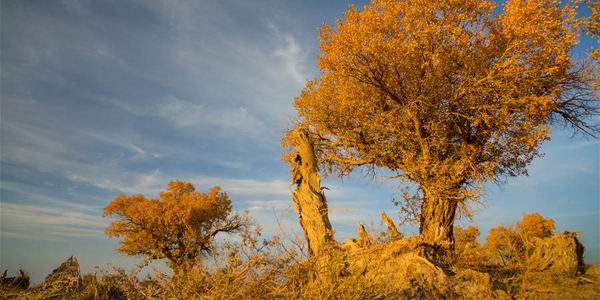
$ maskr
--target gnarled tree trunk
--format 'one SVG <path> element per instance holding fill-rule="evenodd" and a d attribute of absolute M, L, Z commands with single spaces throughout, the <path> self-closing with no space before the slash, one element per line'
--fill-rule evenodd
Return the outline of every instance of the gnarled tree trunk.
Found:
<path fill-rule="evenodd" d="M 318 173 L 317 160 L 314 147 L 306 130 L 300 129 L 295 132 L 295 140 L 296 154 L 294 160 L 295 165 L 292 174 L 292 180 L 290 184 L 290 189 L 300 223 L 304 231 L 304 235 L 308 245 L 308 252 L 309 256 L 317 255 L 323 248 L 325 244 L 333 242 L 334 238 L 329 219 L 326 199 L 322 192 L 320 184 L 320 177 Z M 296 185 L 296 191 L 291 190 L 292 185 Z"/>
<path fill-rule="evenodd" d="M 453 225 L 455 220 L 458 201 L 451 199 L 445 199 L 426 194 L 421 206 L 420 225 L 420 233 L 429 243 L 440 243 L 445 241 L 449 242 L 450 249 L 453 245 Z"/>

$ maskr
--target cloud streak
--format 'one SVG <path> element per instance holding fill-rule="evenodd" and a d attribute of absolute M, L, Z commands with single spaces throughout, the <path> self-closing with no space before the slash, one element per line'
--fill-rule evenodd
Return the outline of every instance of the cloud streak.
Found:
<path fill-rule="evenodd" d="M 88 213 L 84 213 L 78 210 L 74 210 L 27 205 L 1 202 L 0 206 L 2 217 L 2 238 L 45 240 L 54 240 L 59 241 L 74 237 L 87 238 L 98 238 L 102 233 L 108 222 L 100 217 L 101 212 L 99 210 L 96 214 Z"/>
<path fill-rule="evenodd" d="M 279 141 L 289 116 L 293 114 L 292 99 L 301 91 L 305 80 L 315 75 L 315 29 L 323 19 L 341 15 L 344 3 L 307 2 L 301 5 L 274 0 L 252 2 L 240 0 L 224 1 L 199 0 L 63 1 L 63 6 L 54 2 L 2 1 L 2 37 L 0 179 L 2 191 L 2 239 L 64 240 L 100 236 L 107 221 L 100 218 L 101 209 L 120 192 L 155 197 L 170 179 L 192 181 L 200 191 L 219 185 L 232 197 L 236 209 L 249 210 L 266 231 L 274 234 L 276 226 L 271 206 L 279 213 L 293 206 L 288 186 L 289 175 L 280 159 L 281 151 Z M 532 206 L 545 205 L 544 194 L 528 202 L 510 199 L 516 193 L 535 193 L 542 186 L 576 184 L 569 180 L 579 180 L 588 185 L 572 189 L 583 190 L 597 177 L 597 164 L 590 164 L 589 144 L 560 141 L 564 149 L 543 148 L 549 152 L 545 159 L 532 165 L 531 177 L 511 180 L 506 187 L 512 195 L 493 194 L 503 206 L 495 206 L 482 213 L 488 223 L 500 216 L 510 219 Z M 349 180 L 344 184 L 334 178 L 323 181 L 332 210 L 330 216 L 341 236 L 355 234 L 355 221 L 376 220 L 383 209 L 392 217 L 398 212 L 389 199 L 396 188 L 365 186 L 362 180 Z M 589 204 L 584 195 L 570 197 L 586 205 L 561 213 L 571 220 Z M 284 221 L 284 226 L 298 230 L 296 215 L 292 212 Z"/>

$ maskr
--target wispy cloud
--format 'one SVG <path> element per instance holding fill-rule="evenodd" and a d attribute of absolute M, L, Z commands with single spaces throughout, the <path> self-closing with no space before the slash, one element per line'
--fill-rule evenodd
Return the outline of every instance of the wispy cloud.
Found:
<path fill-rule="evenodd" d="M 563 214 L 553 215 L 553 218 L 575 218 L 589 216 L 598 216 L 600 215 L 600 211 L 596 210 L 597 211 L 593 211 L 579 212 Z"/>
<path fill-rule="evenodd" d="M 273 23 L 269 23 L 269 27 L 274 34 L 275 38 L 279 41 L 278 45 L 281 45 L 274 49 L 274 54 L 281 59 L 283 64 L 285 73 L 284 74 L 294 79 L 300 86 L 304 84 L 308 77 L 305 67 L 307 62 L 306 51 L 301 48 L 294 36 L 288 33 L 281 32 Z"/>
<path fill-rule="evenodd" d="M 288 186 L 288 182 L 279 179 L 267 180 L 263 181 L 250 179 L 238 179 L 204 176 L 190 176 L 191 181 L 199 183 L 205 186 L 220 186 L 229 193 L 239 195 L 268 195 L 289 196 L 290 194 Z"/>
<path fill-rule="evenodd" d="M 53 207 L 60 207 L 80 211 L 84 211 L 87 213 L 95 213 L 100 211 L 100 206 L 82 204 L 50 196 L 36 189 L 38 188 L 27 185 L 3 179 L 0 182 L 0 190 L 3 191 L 2 196 L 2 202 L 10 201 L 15 202 L 21 200 L 29 200 L 29 202 L 34 202 L 44 207 L 50 205 Z M 16 197 L 11 199 L 6 195 L 6 191 L 12 192 Z"/>
<path fill-rule="evenodd" d="M 201 190 L 218 185 L 228 192 L 239 209 L 249 209 L 266 231 L 274 232 L 275 223 L 271 205 L 279 212 L 292 206 L 287 173 L 280 159 L 279 141 L 288 116 L 293 113 L 292 101 L 304 85 L 304 80 L 314 76 L 315 54 L 314 28 L 320 25 L 290 9 L 292 3 L 273 0 L 255 2 L 240 0 L 224 1 L 190 0 L 77 1 L 65 0 L 63 6 L 43 1 L 6 1 L 2 3 L 1 141 L 2 237 L 38 239 L 101 236 L 103 220 L 99 217 L 101 208 L 120 192 L 154 197 L 172 179 L 191 181 Z M 332 179 L 322 181 L 331 206 L 331 221 L 351 234 L 357 220 L 377 219 L 381 210 L 396 214 L 390 200 L 393 188 L 366 187 L 361 180 L 344 184 Z M 579 176 L 589 181 L 597 176 L 597 165 L 588 162 L 590 156 L 576 154 L 592 146 L 585 143 L 572 143 L 563 150 L 549 151 L 544 163 L 532 165 L 532 176 L 511 181 L 507 189 L 534 190 Z M 515 210 L 524 206 L 507 201 L 515 206 L 491 207 L 488 214 L 482 213 L 488 221 L 502 217 L 513 218 Z M 293 213 L 284 220 L 284 227 L 298 229 L 297 216 Z M 58 188 L 43 189 L 42 185 L 47 180 Z M 332 6 L 345 6 L 328 4 L 328 11 L 339 11 Z M 548 166 L 562 164 L 559 172 Z"/>
<path fill-rule="evenodd" d="M 244 134 L 249 134 L 254 137 L 260 137 L 269 131 L 268 127 L 244 107 L 215 108 L 200 104 L 185 101 L 171 95 L 165 99 L 163 99 L 159 105 L 156 115 L 168 121 L 177 127 L 188 130 L 200 131 L 207 128 L 215 127 L 228 132 L 233 132 L 237 135 Z"/>
<path fill-rule="evenodd" d="M 54 208 L 47 207 L 0 202 L 2 231 L 2 237 L 7 238 L 49 240 L 63 240 L 74 237 L 87 237 L 96 238 L 102 235 L 103 229 L 107 226 L 108 222 L 102 219 L 100 210 L 96 214 L 88 213 L 84 213 L 79 210 Z"/>
<path fill-rule="evenodd" d="M 507 185 L 513 189 L 526 190 L 538 189 L 541 185 L 548 184 L 552 185 L 558 182 L 566 183 L 575 178 L 583 178 L 598 183 L 599 167 L 597 158 L 600 145 L 598 142 L 572 140 L 566 137 L 566 132 L 558 132 L 558 136 L 554 137 L 561 143 L 553 140 L 547 143 L 543 149 L 544 156 L 533 161 L 528 169 L 531 176 L 522 176 L 517 179 L 510 179 Z M 590 153 L 595 154 L 596 160 L 590 161 Z"/>

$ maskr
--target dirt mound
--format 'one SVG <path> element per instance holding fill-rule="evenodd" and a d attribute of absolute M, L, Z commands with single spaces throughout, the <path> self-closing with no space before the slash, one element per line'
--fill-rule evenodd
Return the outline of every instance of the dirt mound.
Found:
<path fill-rule="evenodd" d="M 567 231 L 547 238 L 534 238 L 531 242 L 530 252 L 528 256 L 527 263 L 529 271 L 540 272 L 565 275 L 574 277 L 582 273 L 585 269 L 585 265 L 583 258 L 584 246 L 578 241 L 576 232 Z"/>
<path fill-rule="evenodd" d="M 444 245 L 427 242 L 420 236 L 393 239 L 383 243 L 368 244 L 360 241 L 366 240 L 364 232 L 358 240 L 351 239 L 341 246 L 347 254 L 347 269 L 351 277 L 361 277 L 370 282 L 377 283 L 380 289 L 395 292 L 386 294 L 386 297 L 406 299 L 435 299 L 444 298 L 467 299 L 508 299 L 522 296 L 541 297 L 561 295 L 565 300 L 577 293 L 584 295 L 583 299 L 593 299 L 598 296 L 600 291 L 591 284 L 600 278 L 600 267 L 588 267 L 588 277 L 578 277 L 585 269 L 583 258 L 584 246 L 577 240 L 577 232 L 565 232 L 544 238 L 533 238 L 527 241 L 525 267 L 521 269 L 505 268 L 501 265 L 488 265 L 487 261 L 475 262 L 473 269 L 464 266 L 458 267 L 443 263 L 435 253 Z M 516 289 L 507 287 L 508 281 L 512 287 L 516 282 Z M 395 227 L 392 221 L 388 227 Z M 359 223 L 359 233 L 363 232 Z"/>
<path fill-rule="evenodd" d="M 53 291 L 70 291 L 75 290 L 81 286 L 82 278 L 81 279 L 80 268 L 77 259 L 71 256 L 56 269 L 50 274 L 46 277 L 42 285 L 44 290 Z"/>
<path fill-rule="evenodd" d="M 584 274 L 584 277 L 597 281 L 599 284 L 600 282 L 600 264 L 593 264 L 588 266 L 587 266 L 586 270 Z"/>
<path fill-rule="evenodd" d="M 377 284 L 379 289 L 394 292 L 386 295 L 395 299 L 441 299 L 445 298 L 474 299 L 510 299 L 503 291 L 495 289 L 488 274 L 466 269 L 453 272 L 443 265 L 427 258 L 427 251 L 430 246 L 424 243 L 419 236 L 391 241 L 383 244 L 377 244 L 366 247 L 344 247 L 348 254 L 347 260 L 348 264 L 347 269 L 352 276 L 363 276 L 366 280 Z"/>
<path fill-rule="evenodd" d="M 586 277 L 573 277 L 566 275 L 538 272 L 534 273 L 524 274 L 518 299 L 559 299 L 563 300 L 572 299 L 587 299 L 592 300 L 600 299 L 600 286 L 599 281 L 590 279 Z"/>
<path fill-rule="evenodd" d="M 22 295 L 27 299 L 37 300 L 48 299 L 60 299 L 65 295 L 70 294 L 79 290 L 82 284 L 82 279 L 79 265 L 77 259 L 71 256 L 50 274 L 45 278 L 44 282 L 28 290 Z"/>

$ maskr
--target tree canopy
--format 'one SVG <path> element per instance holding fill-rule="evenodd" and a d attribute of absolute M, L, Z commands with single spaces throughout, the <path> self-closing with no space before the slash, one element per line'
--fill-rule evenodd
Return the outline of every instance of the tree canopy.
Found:
<path fill-rule="evenodd" d="M 467 199 L 476 197 L 478 188 L 488 181 L 503 182 L 507 177 L 527 174 L 527 166 L 536 157 L 540 156 L 540 144 L 549 139 L 550 125 L 565 125 L 585 134 L 596 135 L 599 131 L 599 125 L 588 121 L 598 114 L 597 95 L 590 84 L 597 78 L 594 68 L 573 62 L 570 52 L 576 44 L 581 24 L 575 17 L 575 4 L 570 2 L 564 5 L 554 0 L 507 0 L 501 14 L 493 14 L 495 5 L 492 1 L 469 0 L 374 0 L 360 10 L 352 6 L 333 26 L 325 24 L 319 30 L 318 42 L 322 53 L 318 56 L 319 76 L 309 82 L 294 102 L 299 118 L 294 126 L 308 128 L 317 146 L 319 162 L 326 172 L 342 176 L 360 168 L 374 173 L 381 168 L 391 170 L 400 179 L 417 184 L 421 206 L 420 213 L 421 232 L 432 238 L 439 236 L 450 238 L 458 204 Z"/>
<path fill-rule="evenodd" d="M 170 181 L 167 186 L 168 191 L 160 192 L 159 197 L 149 199 L 141 195 L 133 195 L 129 196 L 122 194 L 115 198 L 108 206 L 104 208 L 103 217 L 116 217 L 106 229 L 105 234 L 110 237 L 124 238 L 118 249 L 123 254 L 135 256 L 140 255 L 150 259 L 166 259 L 172 267 L 178 267 L 186 263 L 196 262 L 203 252 L 211 251 L 214 236 L 221 232 L 232 233 L 240 231 L 249 222 L 245 217 L 231 212 L 231 201 L 225 192 L 218 187 L 214 187 L 207 193 L 198 193 L 193 184 L 180 181 Z"/>
<path fill-rule="evenodd" d="M 600 36 L 600 0 L 588 0 L 587 3 L 589 9 L 591 13 L 590 17 L 587 20 L 586 25 L 587 33 L 591 35 L 592 37 L 596 37 L 598 43 L 600 43 L 600 39 L 597 38 Z M 598 62 L 600 59 L 600 48 L 595 48 L 597 49 L 592 48 L 591 51 L 590 56 Z M 596 77 L 596 88 L 600 88 L 600 77 Z"/>
<path fill-rule="evenodd" d="M 589 33 L 590 33 L 592 37 L 596 37 L 600 36 L 600 1 L 596 0 L 587 0 L 587 4 L 591 14 L 587 21 L 587 29 Z M 600 49 L 592 49 L 591 56 L 596 59 L 600 59 Z M 598 42 L 600 43 L 600 39 Z"/>

